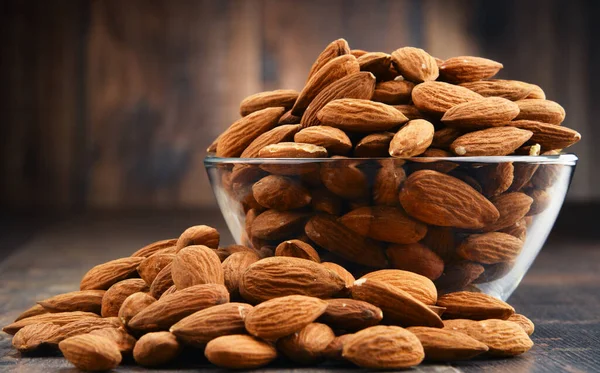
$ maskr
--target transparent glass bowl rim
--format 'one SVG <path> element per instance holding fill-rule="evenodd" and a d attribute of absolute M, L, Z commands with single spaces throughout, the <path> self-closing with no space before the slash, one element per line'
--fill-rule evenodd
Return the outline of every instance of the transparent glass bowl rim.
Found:
<path fill-rule="evenodd" d="M 205 165 L 230 164 L 293 164 L 316 163 L 328 163 L 357 161 L 361 162 L 395 159 L 393 160 L 414 161 L 420 163 L 440 161 L 449 161 L 457 163 L 486 163 L 493 164 L 511 162 L 541 164 L 555 164 L 567 166 L 575 166 L 579 158 L 574 154 L 569 153 L 567 154 L 531 156 L 527 155 L 493 156 L 453 157 L 418 157 L 396 158 L 389 157 L 381 158 L 231 158 L 219 157 L 209 154 L 204 160 Z"/>

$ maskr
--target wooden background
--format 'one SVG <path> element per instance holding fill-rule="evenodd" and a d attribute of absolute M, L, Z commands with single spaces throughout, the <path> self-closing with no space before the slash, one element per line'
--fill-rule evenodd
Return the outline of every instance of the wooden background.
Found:
<path fill-rule="evenodd" d="M 208 143 L 238 116 L 238 102 L 245 96 L 263 90 L 279 88 L 300 88 L 315 57 L 331 40 L 344 36 L 353 48 L 388 51 L 407 45 L 420 46 L 439 58 L 468 54 L 481 55 L 505 63 L 501 77 L 525 80 L 542 85 L 550 99 L 558 101 L 567 109 L 567 125 L 581 132 L 584 140 L 571 149 L 581 158 L 569 198 L 578 201 L 600 200 L 600 151 L 595 143 L 600 137 L 597 119 L 600 115 L 600 22 L 600 2 L 591 0 L 511 0 L 507 1 L 433 0 L 322 0 L 164 0 L 5 0 L 0 3 L 0 207 L 22 209 L 80 210 L 85 209 L 189 208 L 215 205 L 202 162 Z"/>

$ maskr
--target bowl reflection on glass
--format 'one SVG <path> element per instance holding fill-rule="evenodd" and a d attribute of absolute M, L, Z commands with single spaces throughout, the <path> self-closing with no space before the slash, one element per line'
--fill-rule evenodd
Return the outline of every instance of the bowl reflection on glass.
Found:
<path fill-rule="evenodd" d="M 236 242 L 270 253 L 282 242 L 295 239 L 310 243 L 318 253 L 316 260 L 334 262 L 342 265 L 357 277 L 379 268 L 396 268 L 419 273 L 435 281 L 439 293 L 463 290 L 481 291 L 505 300 L 516 288 L 542 247 L 557 217 L 567 192 L 577 160 L 571 153 L 553 156 L 455 157 L 449 158 L 350 158 L 292 159 L 229 158 L 207 157 L 205 163 L 212 187 L 222 213 Z"/>

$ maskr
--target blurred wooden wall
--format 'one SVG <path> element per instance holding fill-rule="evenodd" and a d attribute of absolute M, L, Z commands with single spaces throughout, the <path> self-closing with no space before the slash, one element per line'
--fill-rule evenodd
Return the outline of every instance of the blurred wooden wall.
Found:
<path fill-rule="evenodd" d="M 213 198 L 202 162 L 206 148 L 213 138 L 238 117 L 238 102 L 245 96 L 263 90 L 279 88 L 301 89 L 312 62 L 323 47 L 336 38 L 345 37 L 353 48 L 390 52 L 403 45 L 421 46 L 440 58 L 469 54 L 481 55 L 501 61 L 505 66 L 502 76 L 534 82 L 543 86 L 549 96 L 567 108 L 567 124 L 583 133 L 583 141 L 573 149 L 582 159 L 569 197 L 576 199 L 600 199 L 599 150 L 593 144 L 600 134 L 594 119 L 599 114 L 600 78 L 597 67 L 600 62 L 596 39 L 600 34 L 598 2 L 579 0 L 478 1 L 474 0 L 369 0 L 175 0 L 169 1 L 147 0 L 8 0 L 0 3 L 0 162 L 0 205 L 16 208 L 182 208 L 213 205 Z"/>

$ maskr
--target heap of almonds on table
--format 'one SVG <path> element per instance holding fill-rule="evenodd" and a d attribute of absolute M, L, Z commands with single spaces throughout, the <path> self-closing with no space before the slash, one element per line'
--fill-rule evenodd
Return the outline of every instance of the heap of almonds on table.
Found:
<path fill-rule="evenodd" d="M 242 245 L 219 247 L 220 233 L 205 224 L 188 228 L 177 238 L 152 243 L 129 256 L 93 267 L 81 280 L 80 290 L 39 301 L 2 330 L 13 335 L 13 346 L 24 353 L 60 350 L 71 363 L 83 370 L 108 370 L 133 359 L 137 364 L 148 367 L 177 363 L 185 354 L 203 355 L 216 366 L 236 369 L 261 367 L 278 359 L 303 365 L 337 360 L 368 368 L 406 368 L 427 361 L 449 362 L 483 356 L 516 356 L 531 349 L 534 324 L 503 301 L 477 291 L 474 284 L 502 278 L 520 252 L 531 217 L 543 211 L 558 172 L 555 167 L 506 162 L 495 165 L 474 164 L 470 169 L 450 161 L 436 162 L 398 159 L 409 157 L 430 157 L 555 154 L 579 140 L 579 133 L 559 125 L 566 114 L 560 105 L 547 99 L 539 86 L 512 80 L 490 80 L 503 65 L 478 57 L 457 57 L 441 62 L 418 48 L 400 48 L 391 54 L 351 50 L 342 38 L 331 43 L 316 59 L 303 92 L 280 90 L 253 95 L 241 103 L 242 118 L 230 126 L 209 149 L 221 157 L 302 158 L 335 157 L 348 162 L 342 166 L 236 164 L 224 175 L 223 186 L 239 201 L 247 220 Z"/>

